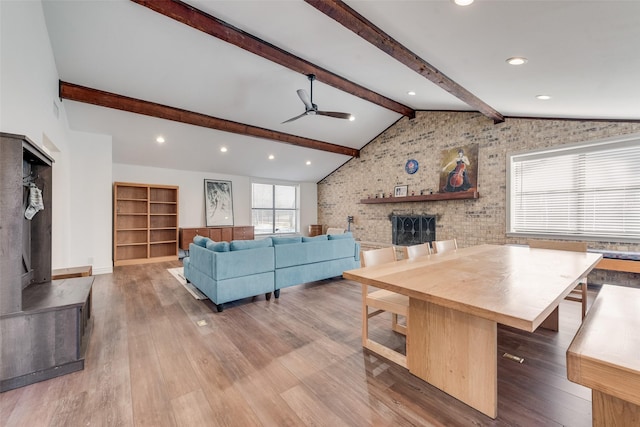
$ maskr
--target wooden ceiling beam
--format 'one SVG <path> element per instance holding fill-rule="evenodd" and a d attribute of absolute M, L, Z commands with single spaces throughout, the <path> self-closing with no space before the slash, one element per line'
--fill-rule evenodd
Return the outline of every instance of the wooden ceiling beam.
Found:
<path fill-rule="evenodd" d="M 317 80 L 387 109 L 411 118 L 415 118 L 415 110 L 359 85 L 301 58 L 281 49 L 200 10 L 178 0 L 130 0 L 132 1 L 198 30 L 248 51 L 292 70 L 306 75 L 315 74 Z"/>
<path fill-rule="evenodd" d="M 227 132 L 271 140 L 296 146 L 355 157 L 359 157 L 359 150 L 322 141 L 311 139 L 227 120 L 160 104 L 103 91 L 61 81 L 59 81 L 59 94 L 60 98 L 149 116 Z"/>
<path fill-rule="evenodd" d="M 496 123 L 505 121 L 503 115 L 484 102 L 460 85 L 442 73 L 437 69 L 401 44 L 347 5 L 341 0 L 304 0 L 310 5 L 341 24 L 381 50 L 440 87 L 491 119 Z"/>

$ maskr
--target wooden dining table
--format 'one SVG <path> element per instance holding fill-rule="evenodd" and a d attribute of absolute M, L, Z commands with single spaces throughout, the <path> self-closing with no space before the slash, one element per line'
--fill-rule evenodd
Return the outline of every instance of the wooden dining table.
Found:
<path fill-rule="evenodd" d="M 407 335 L 407 367 L 411 373 L 492 418 L 497 418 L 497 323 L 533 333 L 550 316 L 556 315 L 559 304 L 570 292 L 598 263 L 602 255 L 595 253 L 563 251 L 504 245 L 480 245 L 432 255 L 346 271 L 342 274 L 344 278 L 409 296 L 410 325 Z"/>

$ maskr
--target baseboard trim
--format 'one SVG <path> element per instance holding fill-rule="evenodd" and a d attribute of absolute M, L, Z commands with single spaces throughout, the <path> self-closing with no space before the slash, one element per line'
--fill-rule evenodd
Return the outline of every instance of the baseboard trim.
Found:
<path fill-rule="evenodd" d="M 0 393 L 21 387 L 54 378 L 84 369 L 84 359 L 79 359 L 81 360 L 74 361 L 61 365 L 52 367 L 44 370 L 31 373 L 11 378 L 0 380 Z"/>

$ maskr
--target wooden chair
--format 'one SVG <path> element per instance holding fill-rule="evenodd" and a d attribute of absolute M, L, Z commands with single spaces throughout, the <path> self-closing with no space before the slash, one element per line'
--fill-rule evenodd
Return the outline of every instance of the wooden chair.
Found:
<path fill-rule="evenodd" d="M 569 251 L 580 252 L 587 252 L 587 242 L 567 241 L 562 241 L 542 240 L 532 239 L 528 241 L 529 248 L 549 249 Z M 578 285 L 572 290 L 570 294 L 565 297 L 566 300 L 580 302 L 582 306 L 581 310 L 582 318 L 583 320 L 585 318 L 587 305 L 587 279 L 585 276 Z"/>
<path fill-rule="evenodd" d="M 452 239 L 450 240 L 434 241 L 432 242 L 434 249 L 435 253 L 441 253 L 446 252 L 457 249 L 457 243 L 456 239 Z"/>
<path fill-rule="evenodd" d="M 396 351 L 370 339 L 368 335 L 368 319 L 384 312 L 390 312 L 392 315 L 392 328 L 393 330 L 406 336 L 409 325 L 409 318 L 408 314 L 409 300 L 407 296 L 395 293 L 387 290 L 381 289 L 369 293 L 367 284 L 362 284 L 362 302 L 363 306 L 362 311 L 362 343 L 363 347 L 367 348 L 394 362 L 403 367 L 407 367 L 406 360 L 406 356 Z M 362 252 L 362 262 L 364 267 L 372 266 L 386 263 L 396 261 L 396 251 L 394 247 L 385 247 L 385 248 L 370 250 Z M 406 317 L 406 325 L 398 324 L 398 315 Z M 376 310 L 369 313 L 369 307 Z"/>
<path fill-rule="evenodd" d="M 412 259 L 423 256 L 429 255 L 432 253 L 429 243 L 420 244 L 409 246 L 402 247 L 403 249 L 405 259 Z"/>

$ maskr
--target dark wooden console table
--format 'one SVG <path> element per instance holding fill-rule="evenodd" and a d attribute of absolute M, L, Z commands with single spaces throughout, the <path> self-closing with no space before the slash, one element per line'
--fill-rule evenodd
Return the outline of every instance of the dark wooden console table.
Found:
<path fill-rule="evenodd" d="M 179 248 L 186 251 L 189 250 L 189 245 L 193 240 L 193 238 L 197 235 L 210 238 L 214 241 L 225 241 L 229 242 L 233 240 L 254 240 L 254 226 L 229 226 L 227 227 L 203 227 L 181 228 L 179 230 Z"/>

